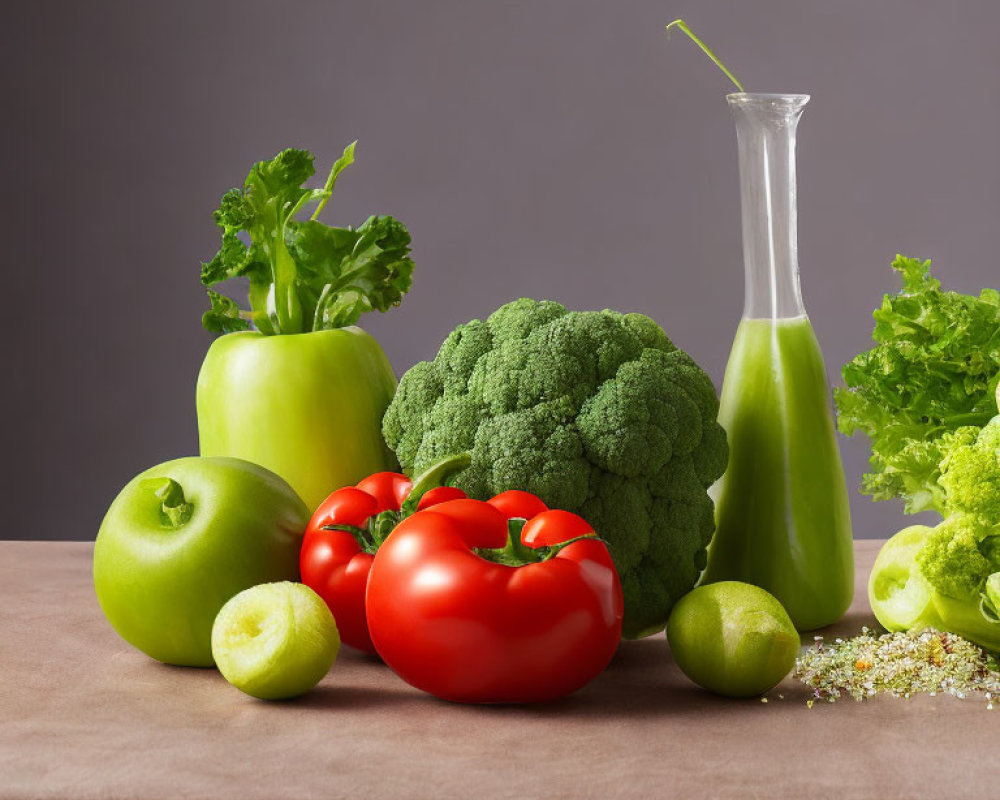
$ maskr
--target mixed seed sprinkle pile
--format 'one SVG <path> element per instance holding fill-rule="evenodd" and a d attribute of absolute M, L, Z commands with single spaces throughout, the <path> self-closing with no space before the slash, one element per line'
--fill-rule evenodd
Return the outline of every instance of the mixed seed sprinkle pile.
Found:
<path fill-rule="evenodd" d="M 795 676 L 812 689 L 814 698 L 806 703 L 811 707 L 816 700 L 832 702 L 846 695 L 860 701 L 880 693 L 906 698 L 916 694 L 948 694 L 961 699 L 969 695 L 984 696 L 987 709 L 992 710 L 994 700 L 1000 698 L 1000 669 L 996 659 L 977 646 L 960 637 L 930 629 L 921 631 L 889 633 L 879 635 L 864 627 L 860 636 L 828 643 L 820 636 L 815 637 L 815 644 L 803 652 L 796 662 Z"/>

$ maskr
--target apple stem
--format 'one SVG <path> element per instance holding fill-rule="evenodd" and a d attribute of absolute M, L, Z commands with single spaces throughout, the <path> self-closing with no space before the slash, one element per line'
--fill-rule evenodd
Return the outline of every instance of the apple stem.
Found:
<path fill-rule="evenodd" d="M 668 38 L 672 28 L 676 28 L 680 30 L 692 40 L 721 70 L 732 82 L 741 93 L 746 92 L 743 86 L 733 74 L 719 59 L 693 32 L 682 19 L 677 19 L 667 25 L 666 30 Z"/>
<path fill-rule="evenodd" d="M 178 528 L 189 520 L 193 509 L 192 505 L 186 502 L 182 487 L 179 483 L 170 478 L 164 478 L 153 492 L 161 502 L 161 510 L 162 520 L 167 527 Z"/>

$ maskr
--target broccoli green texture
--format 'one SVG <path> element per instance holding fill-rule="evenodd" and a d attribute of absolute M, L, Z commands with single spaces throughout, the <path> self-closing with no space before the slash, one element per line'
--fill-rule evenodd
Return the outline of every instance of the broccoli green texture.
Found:
<path fill-rule="evenodd" d="M 950 516 L 931 531 L 917 555 L 917 564 L 929 584 L 939 593 L 958 600 L 978 600 L 988 576 L 1000 569 L 1000 551 L 996 546 L 1000 541 L 1000 531 L 984 525 L 982 519 L 970 514 L 958 513 Z"/>
<path fill-rule="evenodd" d="M 655 322 L 644 315 L 601 311 L 571 312 L 556 302 L 521 299 L 502 306 L 487 319 L 461 324 L 447 337 L 434 360 L 417 363 L 402 378 L 382 423 L 385 438 L 408 474 L 417 474 L 443 458 L 467 450 L 471 455 L 471 466 L 448 481 L 482 500 L 511 488 L 533 492 L 550 506 L 581 514 L 608 544 L 621 579 L 625 601 L 624 635 L 634 638 L 663 629 L 673 603 L 694 586 L 706 562 L 706 548 L 714 532 L 714 506 L 706 490 L 723 474 L 729 458 L 725 432 L 717 422 L 718 398 L 709 376 L 685 353 L 677 348 Z"/>
<path fill-rule="evenodd" d="M 981 429 L 973 427 L 962 427 L 950 435 L 944 446 L 945 453 L 941 462 L 938 482 L 944 490 L 947 508 L 950 512 L 971 514 L 992 521 L 1000 522 L 1000 416 L 996 416 Z"/>

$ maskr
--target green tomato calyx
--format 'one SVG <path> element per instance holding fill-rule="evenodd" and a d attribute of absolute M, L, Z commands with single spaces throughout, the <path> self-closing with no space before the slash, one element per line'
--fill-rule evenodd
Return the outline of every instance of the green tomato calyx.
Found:
<path fill-rule="evenodd" d="M 506 545 L 500 548 L 475 548 L 476 554 L 488 561 L 514 567 L 518 567 L 550 560 L 566 547 L 582 539 L 597 539 L 607 546 L 607 542 L 592 532 L 573 537 L 557 544 L 534 548 L 524 544 L 521 539 L 521 533 L 528 520 L 522 518 L 511 518 L 508 522 L 508 539 Z"/>

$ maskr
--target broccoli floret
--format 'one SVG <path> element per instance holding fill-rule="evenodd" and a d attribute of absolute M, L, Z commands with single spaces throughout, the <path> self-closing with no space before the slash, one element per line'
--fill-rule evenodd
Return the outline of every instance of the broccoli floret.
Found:
<path fill-rule="evenodd" d="M 987 577 L 1000 568 L 994 538 L 1000 531 L 983 525 L 982 519 L 973 515 L 959 513 L 949 517 L 937 526 L 927 537 L 917 556 L 917 562 L 923 575 L 936 591 L 951 598 L 966 600 L 978 599 Z"/>
<path fill-rule="evenodd" d="M 404 375 L 383 422 L 384 436 L 405 470 L 417 474 L 443 457 L 464 451 L 472 453 L 471 466 L 450 481 L 480 499 L 514 488 L 533 492 L 551 506 L 582 514 L 607 542 L 621 577 L 625 599 L 625 636 L 639 636 L 662 628 L 674 602 L 693 587 L 706 562 L 706 548 L 714 531 L 713 506 L 706 489 L 724 473 L 728 459 L 727 436 L 716 420 L 719 400 L 708 376 L 648 316 L 612 312 L 570 312 L 556 302 L 521 299 L 501 307 L 485 321 L 473 320 L 453 330 L 433 361 L 419 363 Z"/>
<path fill-rule="evenodd" d="M 945 446 L 945 453 L 940 466 L 941 475 L 938 481 L 945 491 L 947 510 L 953 513 L 973 514 L 986 520 L 1000 522 L 1000 416 L 996 416 L 980 430 L 974 427 L 963 427 L 948 436 Z"/>

